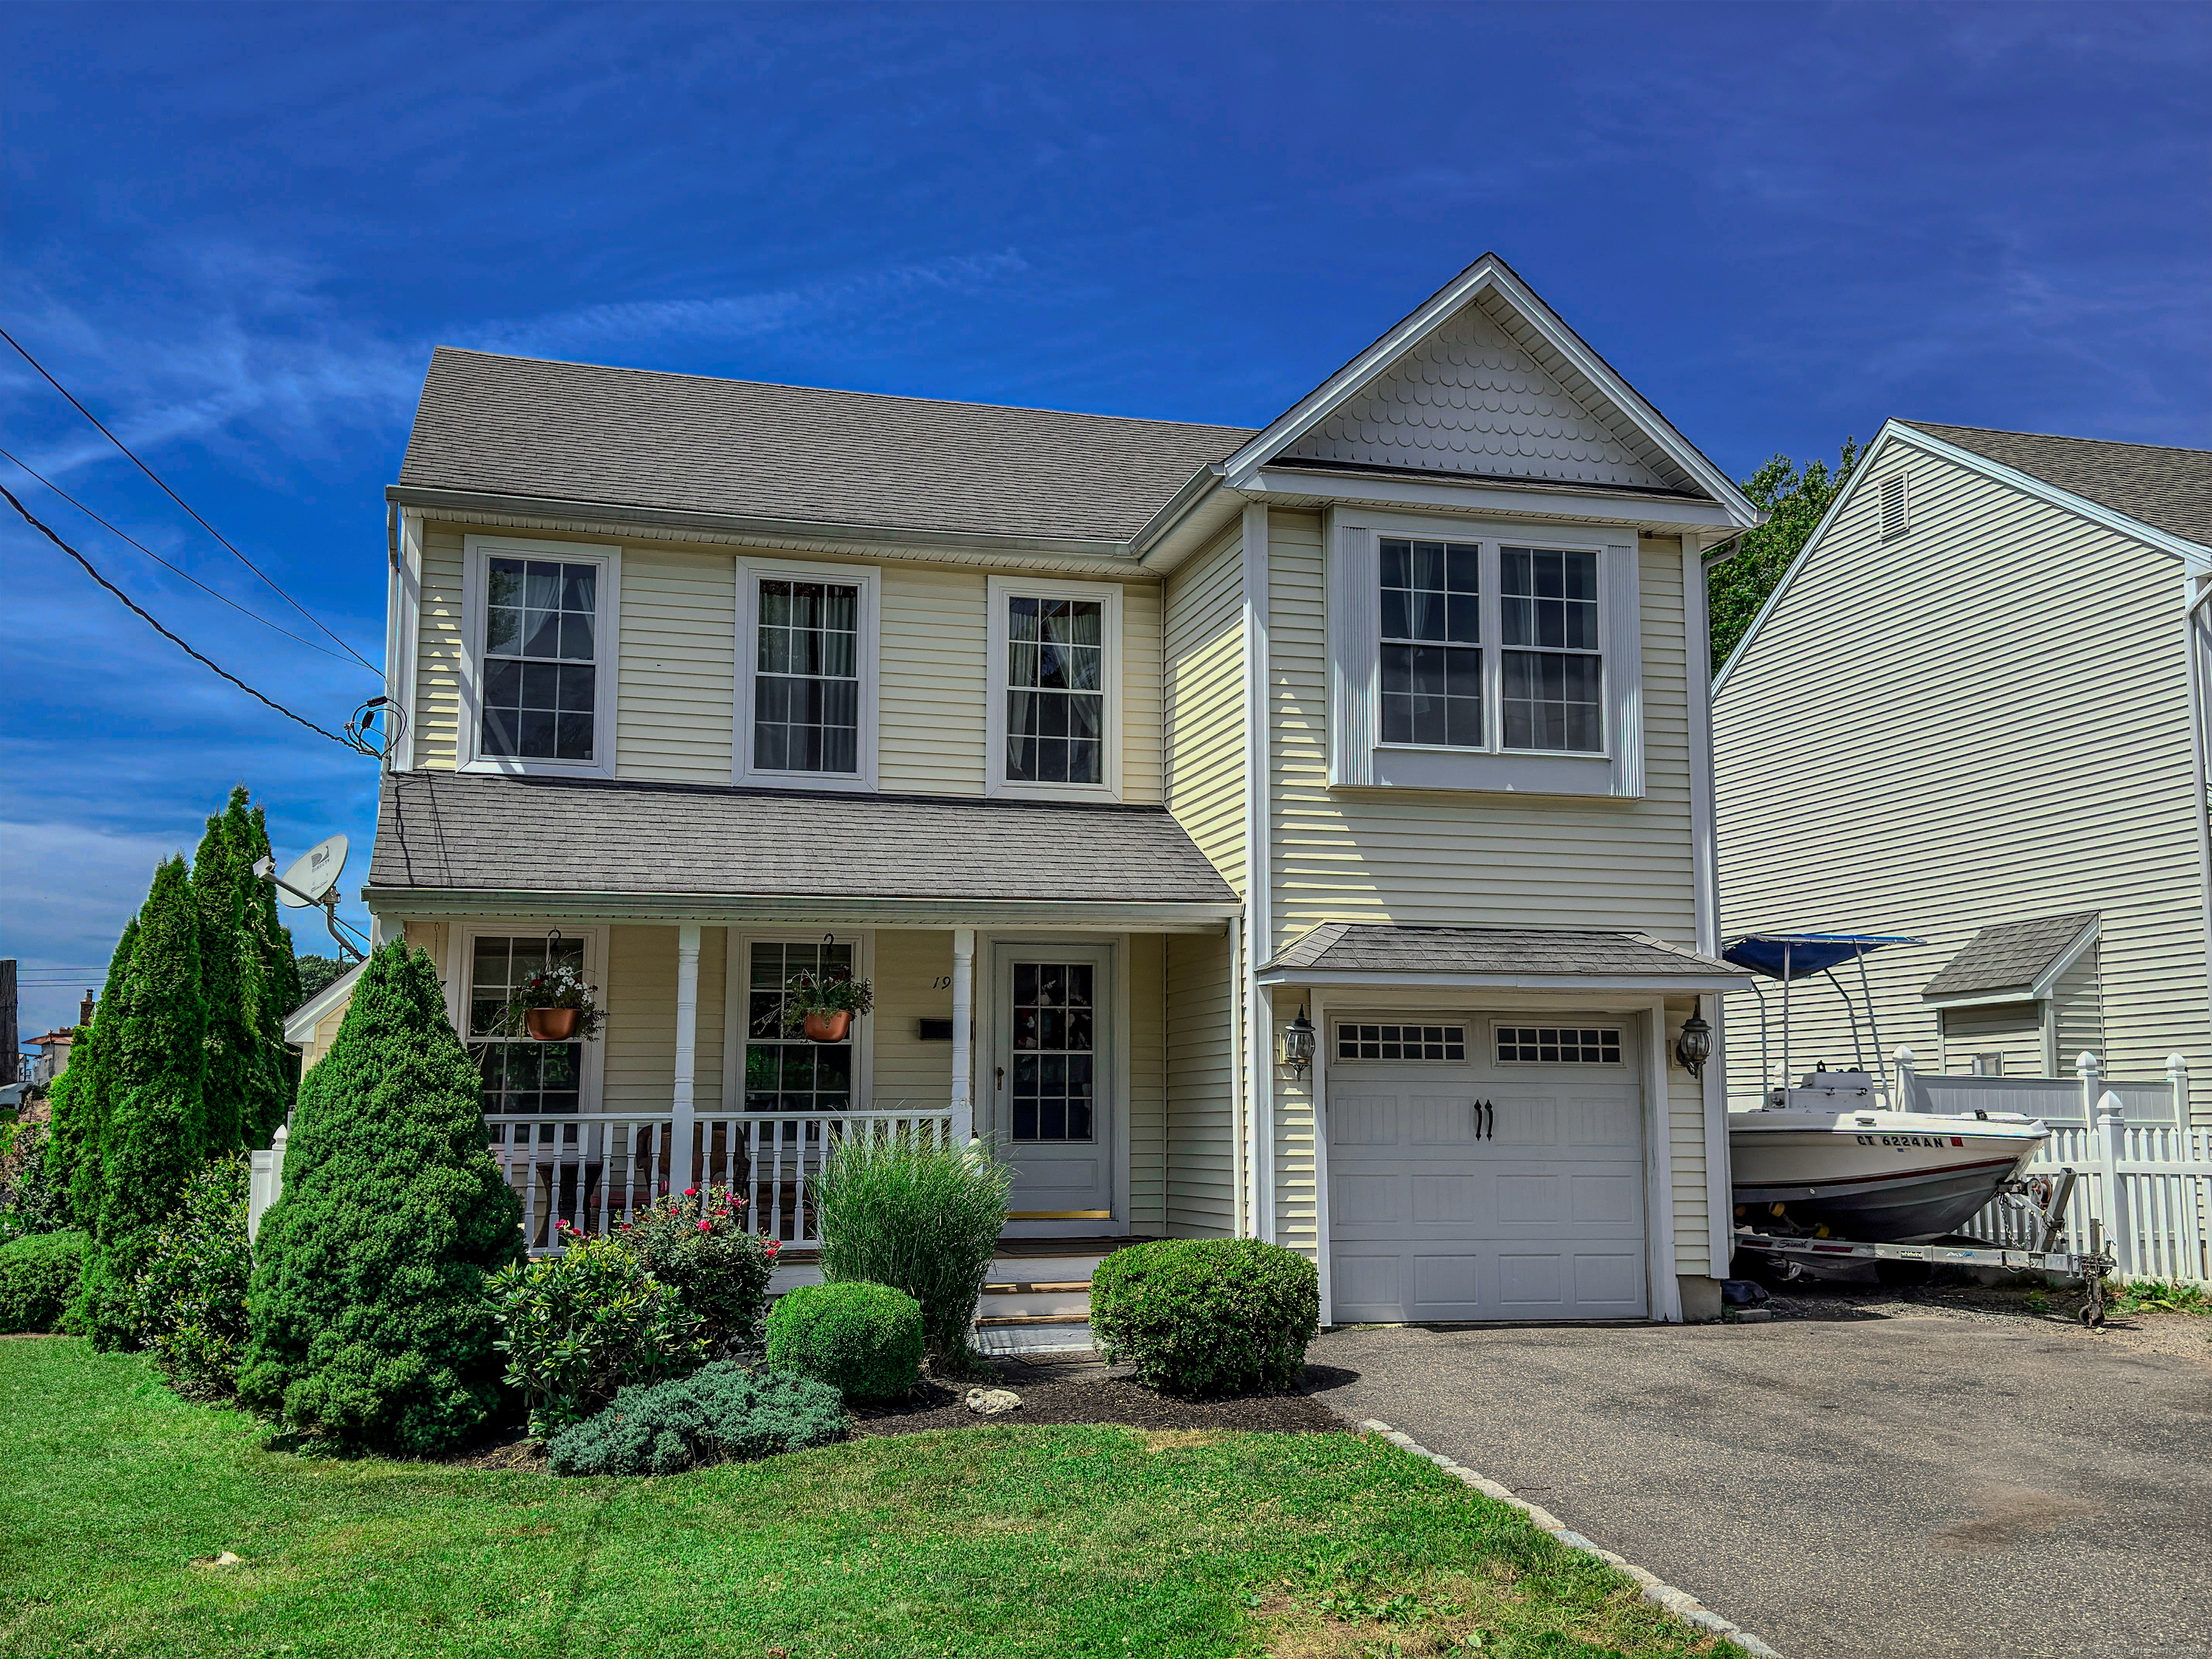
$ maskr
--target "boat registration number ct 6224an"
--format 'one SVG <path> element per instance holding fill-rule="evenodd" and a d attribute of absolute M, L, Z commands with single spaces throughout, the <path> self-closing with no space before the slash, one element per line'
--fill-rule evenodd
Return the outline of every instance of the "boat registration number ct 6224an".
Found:
<path fill-rule="evenodd" d="M 1965 1144 L 1961 1137 L 1915 1134 L 1879 1134 L 1860 1133 L 1856 1136 L 1856 1144 L 1863 1146 L 1878 1146 L 1901 1148 L 1922 1147 L 1929 1148 L 1960 1147 Z"/>

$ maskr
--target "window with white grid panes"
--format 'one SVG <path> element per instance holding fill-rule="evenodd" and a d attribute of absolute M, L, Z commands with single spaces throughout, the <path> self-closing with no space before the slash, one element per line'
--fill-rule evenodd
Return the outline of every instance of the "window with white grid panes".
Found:
<path fill-rule="evenodd" d="M 855 583 L 760 577 L 753 692 L 753 766 L 756 769 L 852 775 L 860 772 L 861 590 Z"/>
<path fill-rule="evenodd" d="M 1012 1022 L 1010 1132 L 1014 1141 L 1086 1141 L 1093 1139 L 1097 1026 L 1094 963 L 1017 962 L 1012 966 Z"/>
<path fill-rule="evenodd" d="M 600 569 L 597 564 L 495 556 L 487 560 L 482 706 L 477 753 L 489 757 L 588 763 L 597 758 L 598 635 Z"/>
<path fill-rule="evenodd" d="M 1468 1058 L 1464 1025 L 1452 1024 L 1358 1023 L 1346 1021 L 1337 1024 L 1338 1060 L 1463 1061 Z"/>
<path fill-rule="evenodd" d="M 1513 750 L 1599 753 L 1605 750 L 1598 560 L 1595 551 L 1509 547 L 1500 549 L 1501 700 L 1504 748 Z"/>
<path fill-rule="evenodd" d="M 1096 599 L 1008 595 L 1008 635 L 1006 776 L 1009 781 L 1099 785 L 1104 781 L 1105 704 L 1103 605 Z"/>
<path fill-rule="evenodd" d="M 580 1042 L 544 1042 L 503 1030 L 509 1001 L 531 978 L 550 969 L 567 965 L 580 977 L 585 975 L 585 944 L 581 939 L 550 940 L 543 935 L 478 935 L 471 941 L 467 1011 L 469 1051 L 482 1077 L 483 1109 L 488 1116 L 577 1112 L 582 1106 L 583 1044 Z"/>
<path fill-rule="evenodd" d="M 1498 1059 L 1502 1063 L 1571 1064 L 1619 1064 L 1621 1060 L 1621 1035 L 1619 1028 L 1518 1027 L 1500 1025 L 1496 1030 Z"/>
<path fill-rule="evenodd" d="M 1484 655 L 1480 648 L 1480 548 L 1477 544 L 1387 537 L 1380 539 L 1380 675 L 1382 737 L 1384 743 L 1478 748 L 1486 745 L 1483 709 Z"/>
<path fill-rule="evenodd" d="M 854 1048 L 860 1022 L 850 1022 L 845 1038 L 835 1043 L 817 1043 L 786 1027 L 789 981 L 799 973 L 849 979 L 856 972 L 854 946 L 849 943 L 755 940 L 749 944 L 744 1091 L 747 1112 L 812 1115 L 854 1109 Z"/>

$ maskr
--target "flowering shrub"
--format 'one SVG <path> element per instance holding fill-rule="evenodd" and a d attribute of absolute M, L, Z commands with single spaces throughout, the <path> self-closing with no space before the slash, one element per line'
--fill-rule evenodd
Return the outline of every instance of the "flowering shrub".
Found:
<path fill-rule="evenodd" d="M 507 1267 L 490 1278 L 488 1287 L 501 1333 L 495 1344 L 507 1357 L 506 1381 L 526 1396 L 532 1433 L 542 1437 L 580 1420 L 607 1403 L 623 1385 L 682 1375 L 702 1364 L 708 1353 L 699 1321 L 684 1305 L 673 1287 L 653 1276 L 638 1254 L 619 1238 L 587 1238 L 562 1223 L 560 1254 Z"/>
<path fill-rule="evenodd" d="M 779 1245 L 749 1231 L 745 1225 L 746 1200 L 722 1186 L 665 1196 L 635 1212 L 615 1236 L 658 1280 L 672 1288 L 685 1309 L 699 1322 L 699 1332 L 714 1359 L 747 1358 L 757 1349 L 770 1275 Z"/>
<path fill-rule="evenodd" d="M 151 1350 L 156 1365 L 176 1394 L 190 1401 L 227 1398 L 236 1391 L 239 1353 L 247 1336 L 246 1294 L 253 1266 L 247 1231 L 249 1163 L 241 1152 L 210 1162 L 187 1184 L 178 1212 L 160 1227 L 147 1267 L 134 1285 L 131 1314 L 137 1340 Z"/>

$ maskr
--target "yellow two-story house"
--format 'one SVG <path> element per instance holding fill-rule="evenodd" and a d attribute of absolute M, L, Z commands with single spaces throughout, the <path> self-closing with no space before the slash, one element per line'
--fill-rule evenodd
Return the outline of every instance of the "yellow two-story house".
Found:
<path fill-rule="evenodd" d="M 1263 430 L 921 400 L 438 350 L 389 507 L 388 692 L 398 711 L 365 898 L 380 939 L 405 936 L 442 964 L 454 1021 L 481 1063 L 493 1143 L 544 1246 L 556 1219 L 599 1231 L 659 1186 L 732 1182 L 802 1274 L 813 1229 L 804 1177 L 840 1135 L 899 1130 L 994 1141 L 1018 1170 L 986 1333 L 1036 1346 L 1081 1342 L 1088 1264 L 1133 1237 L 1256 1235 L 1313 1257 L 1329 1322 L 1716 1316 L 1729 1212 L 1720 1070 L 1685 1066 L 1738 972 L 1716 960 L 1701 554 L 1758 516 L 1730 483 L 1496 257 L 1484 257 Z M 502 1036 L 495 1017 L 520 981 L 551 960 L 580 968 L 608 1014 L 596 1042 Z M 784 1029 L 791 977 L 823 969 L 870 981 L 874 1010 L 829 1044 Z M 296 1038 L 325 1043 L 342 987 L 295 1019 Z"/>

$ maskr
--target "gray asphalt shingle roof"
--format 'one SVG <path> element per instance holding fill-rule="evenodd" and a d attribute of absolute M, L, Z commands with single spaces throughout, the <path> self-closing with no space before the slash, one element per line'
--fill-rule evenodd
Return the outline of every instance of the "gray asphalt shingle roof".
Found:
<path fill-rule="evenodd" d="M 1235 895 L 1176 821 L 1162 809 L 747 789 L 418 771 L 386 776 L 368 880 L 372 888 L 758 897 L 1038 899 L 1047 902 L 1235 904 Z"/>
<path fill-rule="evenodd" d="M 2201 544 L 2212 545 L 2212 452 L 1946 425 L 1915 421 L 1902 423 L 2124 514 L 2142 523 Z"/>
<path fill-rule="evenodd" d="M 2099 917 L 2099 912 L 2085 911 L 1995 925 L 1979 931 L 1923 988 L 1923 998 L 1943 998 L 2027 990 Z"/>
<path fill-rule="evenodd" d="M 1751 978 L 1748 972 L 1632 931 L 1325 923 L 1315 927 L 1276 957 L 1263 971 L 1291 970 L 1519 975 Z"/>
<path fill-rule="evenodd" d="M 1200 468 L 1236 451 L 1252 434 L 1246 428 L 922 399 L 524 358 L 440 347 L 434 353 L 398 480 L 400 485 L 645 509 L 910 531 L 1113 543 L 1130 540 Z"/>

